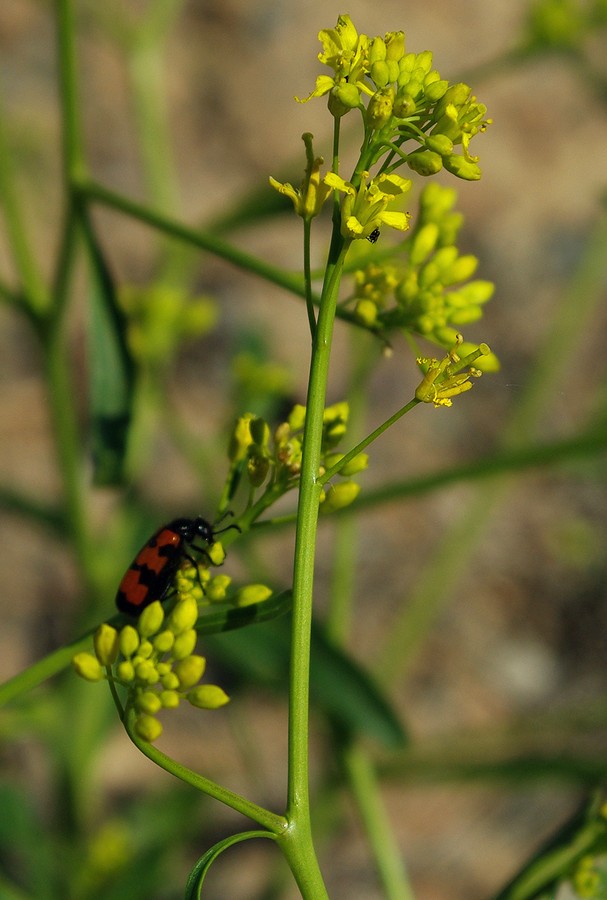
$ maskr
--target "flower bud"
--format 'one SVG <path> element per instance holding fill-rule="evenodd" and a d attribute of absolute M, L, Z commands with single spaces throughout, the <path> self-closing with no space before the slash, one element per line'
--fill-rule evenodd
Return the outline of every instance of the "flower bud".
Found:
<path fill-rule="evenodd" d="M 489 281 L 480 279 L 469 282 L 461 287 L 459 291 L 465 298 L 467 303 L 472 305 L 482 305 L 492 297 L 495 290 L 495 284 Z"/>
<path fill-rule="evenodd" d="M 187 694 L 187 700 L 195 707 L 207 709 L 216 709 L 228 703 L 230 699 L 223 689 L 217 685 L 200 685 Z"/>
<path fill-rule="evenodd" d="M 137 696 L 135 707 L 142 712 L 153 715 L 160 710 L 162 704 L 158 694 L 152 691 L 144 691 Z"/>
<path fill-rule="evenodd" d="M 399 90 L 393 105 L 393 114 L 398 118 L 405 118 L 413 114 L 416 108 L 416 102 L 415 100 L 408 91 Z"/>
<path fill-rule="evenodd" d="M 134 729 L 138 736 L 144 740 L 150 743 L 156 740 L 162 733 L 163 729 L 161 724 L 154 716 L 143 713 L 136 717 Z"/>
<path fill-rule="evenodd" d="M 475 306 L 468 306 L 461 309 L 452 311 L 450 317 L 451 323 L 456 326 L 461 326 L 475 322 L 482 318 L 482 312 L 480 308 Z"/>
<path fill-rule="evenodd" d="M 368 454 L 361 452 L 343 466 L 339 473 L 342 476 L 352 476 L 368 468 L 369 459 Z"/>
<path fill-rule="evenodd" d="M 464 157 L 453 153 L 450 157 L 445 158 L 444 163 L 445 168 L 451 173 L 464 180 L 471 181 L 475 181 L 481 179 L 481 172 L 480 168 L 476 163 L 469 161 Z"/>
<path fill-rule="evenodd" d="M 266 479 L 270 466 L 270 460 L 255 444 L 250 449 L 247 461 L 247 476 L 252 487 L 259 487 Z"/>
<path fill-rule="evenodd" d="M 383 61 L 386 59 L 387 51 L 386 44 L 382 38 L 378 36 L 373 38 L 369 43 L 368 52 L 368 59 L 370 66 L 379 61 Z"/>
<path fill-rule="evenodd" d="M 225 560 L 226 554 L 224 547 L 220 541 L 216 541 L 212 544 L 211 544 L 207 551 L 208 556 L 211 562 L 215 566 L 221 566 Z"/>
<path fill-rule="evenodd" d="M 116 660 L 119 648 L 118 643 L 118 631 L 107 623 L 103 623 L 96 631 L 93 640 L 95 653 L 99 662 L 104 666 L 111 666 Z"/>
<path fill-rule="evenodd" d="M 405 49 L 405 33 L 401 31 L 387 33 L 385 38 L 386 54 L 386 58 L 391 61 L 399 62 L 404 57 Z"/>
<path fill-rule="evenodd" d="M 261 584 L 249 584 L 239 589 L 236 593 L 234 599 L 236 606 L 240 607 L 244 607 L 263 602 L 269 598 L 273 592 L 268 586 Z"/>
<path fill-rule="evenodd" d="M 155 601 L 144 609 L 139 618 L 137 624 L 137 630 L 142 637 L 148 637 L 155 634 L 159 631 L 164 619 L 164 611 L 160 601 Z"/>
<path fill-rule="evenodd" d="M 250 420 L 249 427 L 251 436 L 253 443 L 258 445 L 263 448 L 267 447 L 269 441 L 270 431 L 268 424 L 262 417 L 255 417 Z"/>
<path fill-rule="evenodd" d="M 427 100 L 432 103 L 438 102 L 445 94 L 449 86 L 448 81 L 440 79 L 429 81 L 427 77 L 424 81 L 424 93 Z"/>
<path fill-rule="evenodd" d="M 197 633 L 195 629 L 190 629 L 181 633 L 175 638 L 171 653 L 174 660 L 182 660 L 189 656 L 195 648 L 197 641 Z"/>
<path fill-rule="evenodd" d="M 301 404 L 296 404 L 293 408 L 288 418 L 288 424 L 291 431 L 294 432 L 303 429 L 305 423 L 306 407 Z"/>
<path fill-rule="evenodd" d="M 421 265 L 435 249 L 439 235 L 439 228 L 435 223 L 430 222 L 420 228 L 414 236 L 411 242 L 409 256 L 410 263 L 414 265 Z"/>
<path fill-rule="evenodd" d="M 206 665 L 206 658 L 195 655 L 190 655 L 187 658 L 177 661 L 173 669 L 174 673 L 179 680 L 180 690 L 186 690 L 194 686 L 203 675 Z"/>
<path fill-rule="evenodd" d="M 360 485 L 352 481 L 348 481 L 335 485 L 331 485 L 326 493 L 326 497 L 321 507 L 322 511 L 328 513 L 347 507 L 355 500 L 360 491 Z"/>
<path fill-rule="evenodd" d="M 153 644 L 154 648 L 158 653 L 163 654 L 171 650 L 174 643 L 175 637 L 174 633 L 170 630 L 166 630 L 161 632 L 154 637 Z"/>
<path fill-rule="evenodd" d="M 117 667 L 116 672 L 118 679 L 124 682 L 132 682 L 135 678 L 135 672 L 133 664 L 130 660 L 122 660 Z"/>
<path fill-rule="evenodd" d="M 478 266 L 478 259 L 470 254 L 466 254 L 458 257 L 443 274 L 442 283 L 446 286 L 466 281 L 474 274 Z"/>
<path fill-rule="evenodd" d="M 228 450 L 228 456 L 231 462 L 238 462 L 244 458 L 248 447 L 252 440 L 250 432 L 250 422 L 253 417 L 250 413 L 237 419 L 230 438 Z"/>
<path fill-rule="evenodd" d="M 146 639 L 141 642 L 138 652 L 138 658 L 145 659 L 149 659 L 152 655 L 154 650 L 154 646 L 150 641 Z"/>
<path fill-rule="evenodd" d="M 410 154 L 407 160 L 407 164 L 412 170 L 425 177 L 435 174 L 440 171 L 443 165 L 443 161 L 440 155 L 430 150 L 417 150 Z"/>
<path fill-rule="evenodd" d="M 79 652 L 72 659 L 72 666 L 78 675 L 88 681 L 93 682 L 101 680 L 104 676 L 104 670 L 98 658 L 87 652 Z"/>
<path fill-rule="evenodd" d="M 447 156 L 453 154 L 453 142 L 446 135 L 438 133 L 438 134 L 427 136 L 425 143 L 428 150 L 438 153 L 441 156 Z"/>
<path fill-rule="evenodd" d="M 371 300 L 365 299 L 361 299 L 356 304 L 354 310 L 354 314 L 358 321 L 367 327 L 373 327 L 377 321 L 378 311 L 377 305 Z"/>
<path fill-rule="evenodd" d="M 226 592 L 232 580 L 230 576 L 221 574 L 212 578 L 209 582 L 206 588 L 206 595 L 208 600 L 212 603 L 223 602 L 226 597 Z"/>
<path fill-rule="evenodd" d="M 140 641 L 140 637 L 136 629 L 130 625 L 126 625 L 121 629 L 119 637 L 119 648 L 122 655 L 126 657 L 132 656 L 138 649 Z"/>
<path fill-rule="evenodd" d="M 415 67 L 419 69 L 426 74 L 430 72 L 432 65 L 433 55 L 431 51 L 427 50 L 421 52 L 416 55 Z"/>
<path fill-rule="evenodd" d="M 176 691 L 179 687 L 179 680 L 175 673 L 170 671 L 160 677 L 160 683 L 165 690 Z"/>
<path fill-rule="evenodd" d="M 391 83 L 397 82 L 399 74 L 399 64 L 397 60 L 389 59 L 386 60 L 388 67 L 388 81 Z"/>
<path fill-rule="evenodd" d="M 145 659 L 138 661 L 134 661 L 135 674 L 138 681 L 149 684 L 155 684 L 158 680 L 158 673 L 154 664 L 149 659 Z"/>
<path fill-rule="evenodd" d="M 180 697 L 177 691 L 173 690 L 163 690 L 160 695 L 160 699 L 162 707 L 169 709 L 178 707 L 180 702 Z"/>
<path fill-rule="evenodd" d="M 334 86 L 329 93 L 328 98 L 328 107 L 331 114 L 335 118 L 340 118 L 351 110 L 360 106 L 360 92 L 355 84 L 344 82 Z"/>
<path fill-rule="evenodd" d="M 385 60 L 378 60 L 370 65 L 370 69 L 369 73 L 372 80 L 378 88 L 383 88 L 390 82 L 390 72 L 388 64 Z"/>
<path fill-rule="evenodd" d="M 168 626 L 173 633 L 177 635 L 192 628 L 198 619 L 198 607 L 196 602 L 193 598 L 188 598 L 178 602 L 172 611 L 169 617 Z"/>
<path fill-rule="evenodd" d="M 366 113 L 366 119 L 369 126 L 377 130 L 387 123 L 392 115 L 394 100 L 394 91 L 392 87 L 383 87 L 374 94 L 370 99 Z"/>

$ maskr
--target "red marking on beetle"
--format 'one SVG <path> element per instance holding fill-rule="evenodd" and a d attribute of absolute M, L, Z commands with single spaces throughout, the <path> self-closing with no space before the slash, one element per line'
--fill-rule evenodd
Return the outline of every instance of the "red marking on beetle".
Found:
<path fill-rule="evenodd" d="M 135 557 L 121 581 L 116 598 L 118 609 L 130 615 L 139 615 L 142 610 L 152 602 L 163 599 L 170 589 L 176 571 L 184 559 L 190 559 L 193 553 L 206 554 L 206 548 L 193 543 L 198 539 L 204 541 L 207 547 L 214 543 L 215 535 L 212 525 L 202 518 L 192 519 L 177 519 L 162 527 L 148 540 Z"/>

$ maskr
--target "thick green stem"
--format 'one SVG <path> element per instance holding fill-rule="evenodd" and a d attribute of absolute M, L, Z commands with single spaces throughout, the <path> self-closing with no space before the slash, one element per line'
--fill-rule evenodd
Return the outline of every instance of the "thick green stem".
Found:
<path fill-rule="evenodd" d="M 297 522 L 293 591 L 293 612 L 289 712 L 289 761 L 287 817 L 292 824 L 294 841 L 305 853 L 306 862 L 299 875 L 293 870 L 301 890 L 306 887 L 305 896 L 319 900 L 326 895 L 312 844 L 310 821 L 308 771 L 308 741 L 310 642 L 313 596 L 314 564 L 318 511 L 321 489 L 318 479 L 325 403 L 335 311 L 343 262 L 349 245 L 337 234 L 332 243 L 312 354 L 306 412 Z M 287 852 L 293 869 L 294 853 Z"/>

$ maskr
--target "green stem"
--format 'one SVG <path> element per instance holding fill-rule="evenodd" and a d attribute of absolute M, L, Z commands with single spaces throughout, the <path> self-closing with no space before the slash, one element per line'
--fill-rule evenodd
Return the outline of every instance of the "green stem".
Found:
<path fill-rule="evenodd" d="M 305 295 L 306 305 L 311 337 L 314 340 L 316 329 L 316 318 L 313 299 L 311 272 L 310 245 L 311 231 L 312 220 L 308 218 L 304 220 L 304 267 Z"/>
<path fill-rule="evenodd" d="M 215 255 L 244 270 L 259 276 L 271 283 L 276 284 L 300 296 L 305 296 L 305 287 L 301 276 L 286 272 L 243 251 L 209 232 L 187 226 L 159 212 L 150 209 L 104 187 L 90 180 L 82 180 L 78 187 L 79 192 L 90 199 L 121 212 L 167 234 Z"/>
<path fill-rule="evenodd" d="M 309 802 L 308 765 L 308 742 L 310 643 L 316 534 L 321 487 L 318 481 L 324 413 L 335 311 L 342 267 L 349 244 L 334 229 L 315 338 L 313 343 L 304 433 L 297 522 L 293 584 L 293 608 L 289 708 L 288 793 L 287 816 L 293 827 L 296 841 L 305 857 L 305 865 L 301 861 L 301 855 L 291 853 L 285 849 L 299 886 L 306 889 L 304 896 L 320 900 L 326 893 L 312 843 Z M 296 861 L 302 866 L 299 876 L 293 867 Z"/>
<path fill-rule="evenodd" d="M 0 684 L 0 707 L 2 707 L 15 699 L 28 692 L 69 666 L 74 655 L 81 651 L 90 649 L 92 636 L 95 631 L 94 627 L 84 635 L 57 649 L 15 676 Z"/>
<path fill-rule="evenodd" d="M 8 139 L 6 135 L 4 110 L 0 108 L 0 205 L 4 210 L 4 218 L 8 242 L 16 269 L 22 284 L 22 293 L 13 296 L 21 302 L 25 302 L 29 311 L 38 318 L 48 309 L 49 303 L 48 293 L 30 245 L 16 188 L 17 180 L 14 173 Z M 6 300 L 11 296 L 5 294 Z"/>
<path fill-rule="evenodd" d="M 57 37 L 60 79 L 60 95 L 62 114 L 63 168 L 68 199 L 64 219 L 63 237 L 60 248 L 53 288 L 53 302 L 51 314 L 44 330 L 45 360 L 49 400 L 57 450 L 66 498 L 67 520 L 83 573 L 90 572 L 90 544 L 88 538 L 88 525 L 85 507 L 85 486 L 80 434 L 77 421 L 74 387 L 71 381 L 67 359 L 64 314 L 67 304 L 75 257 L 76 233 L 76 210 L 71 185 L 85 170 L 78 108 L 74 30 L 75 24 L 71 0 L 58 0 Z"/>
<path fill-rule="evenodd" d="M 324 485 L 348 463 L 360 453 L 404 415 L 420 403 L 418 399 L 414 398 L 404 406 L 399 409 L 353 448 L 341 459 L 323 474 L 319 479 L 319 484 Z"/>
<path fill-rule="evenodd" d="M 382 802 L 376 773 L 366 751 L 356 746 L 351 746 L 342 753 L 342 760 L 351 790 L 360 813 L 387 900 L 414 900 L 414 894 L 402 861 L 402 855 Z"/>
<path fill-rule="evenodd" d="M 193 771 L 169 757 L 153 745 L 139 737 L 134 729 L 135 712 L 131 709 L 127 714 L 124 724 L 129 737 L 142 753 L 159 766 L 171 774 L 204 793 L 257 822 L 269 831 L 278 836 L 283 835 L 287 827 L 286 819 L 260 806 L 225 788 L 213 781 Z"/>
<path fill-rule="evenodd" d="M 75 20 L 72 0 L 57 0 L 57 37 L 59 68 L 60 98 L 62 111 L 62 130 L 64 175 L 67 184 L 71 186 L 72 182 L 85 177 L 84 155 L 77 88 L 78 80 L 75 41 Z"/>

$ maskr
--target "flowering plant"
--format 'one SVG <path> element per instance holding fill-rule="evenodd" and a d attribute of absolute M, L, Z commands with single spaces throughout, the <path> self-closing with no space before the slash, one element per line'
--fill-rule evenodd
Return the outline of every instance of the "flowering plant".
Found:
<path fill-rule="evenodd" d="M 199 898 L 216 858 L 245 841 L 261 837 L 283 856 L 303 898 L 328 897 L 325 865 L 313 839 L 309 699 L 315 706 L 330 761 L 320 788 L 328 798 L 347 787 L 355 802 L 386 897 L 414 897 L 378 784 L 385 772 L 411 772 L 407 731 L 390 693 L 442 604 L 444 571 L 454 572 L 488 510 L 484 494 L 445 542 L 442 563 L 394 616 L 383 602 L 389 578 L 372 574 L 383 549 L 380 528 L 365 518 L 357 541 L 353 518 L 372 506 L 473 472 L 480 475 L 538 463 L 537 448 L 403 482 L 370 488 L 366 472 L 377 473 L 376 441 L 400 420 L 440 423 L 449 407 L 474 409 L 475 392 L 460 404 L 481 374 L 498 370 L 499 360 L 474 332 L 494 291 L 477 258 L 459 247 L 462 222 L 454 184 L 472 186 L 482 177 L 478 147 L 491 119 L 468 85 L 442 78 L 429 51 L 410 52 L 402 30 L 366 36 L 346 14 L 319 33 L 322 72 L 300 104 L 326 101 L 333 143 L 322 151 L 306 130 L 303 178 L 294 183 L 271 176 L 263 194 L 201 229 L 185 225 L 167 211 L 171 178 L 158 178 L 168 145 L 151 127 L 158 97 L 149 51 L 178 3 L 152 0 L 145 29 L 132 26 L 139 13 L 91 3 L 86 13 L 128 48 L 133 91 L 147 91 L 136 121 L 147 138 L 143 155 L 151 189 L 150 207 L 111 190 L 90 175 L 77 87 L 75 0 L 56 0 L 65 213 L 51 279 L 46 279 L 28 246 L 0 117 L 0 191 L 18 286 L 0 278 L 0 298 L 30 325 L 44 363 L 64 499 L 47 505 L 0 484 L 0 501 L 71 540 L 83 585 L 78 612 L 60 610 L 70 634 L 82 632 L 0 687 L 0 701 L 13 699 L 71 665 L 70 679 L 4 722 L 8 735 L 20 720 L 32 726 L 56 763 L 58 808 L 48 839 L 57 852 L 41 853 L 24 804 L 10 819 L 10 831 L 31 832 L 24 861 L 0 833 L 0 855 L 9 865 L 0 885 L 9 895 L 139 900 L 159 893 L 174 836 L 188 848 L 202 827 L 195 799 L 204 793 L 255 825 L 217 841 L 215 824 L 186 882 L 187 900 Z M 303 391 L 291 369 L 253 338 L 240 321 L 226 416 L 215 416 L 216 352 L 232 340 L 231 325 L 212 345 L 209 336 L 220 326 L 220 302 L 200 287 L 200 271 L 188 270 L 186 247 L 213 255 L 302 299 L 301 329 L 310 344 L 309 379 Z M 574 836 L 541 853 L 499 898 L 532 900 L 564 877 L 580 897 L 600 897 L 605 885 L 606 806 L 600 795 L 575 825 Z M 138 750 L 188 790 L 157 801 L 117 800 L 106 814 L 97 778 L 81 776 L 98 765 L 113 721 Z M 252 801 L 264 745 L 283 746 L 272 730 L 242 727 L 243 684 L 285 694 L 289 708 L 284 791 Z M 97 207 L 113 210 L 167 237 L 150 284 L 119 284 Z M 572 55 L 592 29 L 605 22 L 604 1 L 588 2 L 584 14 L 570 0 L 538 0 L 521 54 L 530 57 L 541 45 Z M 287 271 L 230 243 L 222 234 L 230 226 L 288 211 L 302 233 L 302 274 Z M 160 528 L 154 508 L 165 490 L 177 502 L 169 444 L 176 449 L 203 494 L 215 492 L 212 519 L 175 519 Z M 361 588 L 376 620 L 388 623 L 374 663 L 369 664 L 353 633 L 355 567 L 362 562 Z M 222 725 L 240 741 L 248 782 L 233 789 L 209 772 Z M 391 414 L 364 408 L 372 367 L 396 359 L 411 371 L 381 397 Z M 554 459 L 605 448 L 604 428 L 552 449 Z M 294 529 L 292 560 L 281 543 L 269 563 L 255 541 L 289 526 Z M 221 453 L 207 448 L 180 408 L 198 423 L 226 422 Z M 87 317 L 65 315 L 80 281 L 75 272 L 87 274 Z M 348 362 L 337 370 L 332 338 L 338 321 L 350 340 Z M 201 374 L 193 392 L 172 374 L 186 344 L 185 361 Z M 74 365 L 71 328 L 86 317 L 87 352 Z M 320 583 L 329 549 L 335 560 L 328 590 Z M 56 874 L 69 846 L 75 873 Z M 605 769 L 603 761 L 581 769 L 581 780 Z M 10 810 L 19 808 L 9 787 L 0 796 Z M 353 134 L 359 151 L 348 167 Z M 564 354 L 562 336 L 550 361 Z"/>

